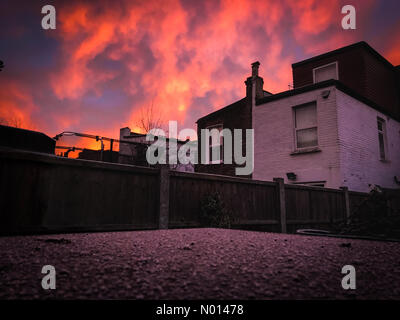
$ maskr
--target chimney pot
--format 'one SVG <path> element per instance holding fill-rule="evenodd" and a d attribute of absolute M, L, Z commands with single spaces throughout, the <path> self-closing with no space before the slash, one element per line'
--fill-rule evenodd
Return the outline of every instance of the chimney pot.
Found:
<path fill-rule="evenodd" d="M 261 63 L 257 61 L 251 64 L 252 68 L 252 73 L 251 77 L 248 77 L 245 82 L 246 86 L 246 97 L 252 97 L 253 94 L 252 90 L 255 89 L 255 98 L 258 99 L 262 98 L 264 96 L 263 87 L 264 80 L 258 75 L 258 71 L 260 64 Z"/>
<path fill-rule="evenodd" d="M 258 72 L 260 64 L 260 63 L 261 62 L 257 61 L 251 64 L 252 68 L 252 77 L 256 77 L 258 76 Z"/>

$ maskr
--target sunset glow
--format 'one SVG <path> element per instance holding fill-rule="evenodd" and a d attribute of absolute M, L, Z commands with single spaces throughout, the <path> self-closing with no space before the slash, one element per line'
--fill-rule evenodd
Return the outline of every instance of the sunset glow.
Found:
<path fill-rule="evenodd" d="M 9 1 L 2 1 L 1 10 L 5 15 L 1 32 L 0 57 L 6 66 L 0 74 L 0 118 L 17 119 L 22 127 L 42 131 L 51 136 L 64 131 L 76 131 L 118 138 L 120 127 L 129 126 L 134 129 L 140 109 L 152 103 L 159 109 L 165 120 L 177 120 L 182 127 L 196 128 L 195 121 L 200 117 L 245 96 L 244 80 L 250 73 L 250 64 L 257 60 L 261 63 L 260 74 L 264 79 L 264 89 L 274 93 L 287 90 L 292 81 L 291 63 L 361 40 L 366 41 L 395 65 L 400 64 L 400 25 L 398 21 L 399 5 L 397 1 L 352 1 L 357 10 L 357 29 L 344 31 L 341 27 L 341 8 L 347 1 L 318 0 L 246 1 L 241 0 L 199 1 L 172 0 L 164 1 L 119 1 L 52 1 L 57 10 L 57 30 L 43 30 L 40 25 L 42 1 Z"/>

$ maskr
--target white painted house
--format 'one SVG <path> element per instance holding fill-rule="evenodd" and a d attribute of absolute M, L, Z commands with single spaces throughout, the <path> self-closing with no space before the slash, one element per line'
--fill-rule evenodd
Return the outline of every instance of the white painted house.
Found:
<path fill-rule="evenodd" d="M 366 43 L 360 42 L 296 63 L 292 65 L 293 75 L 293 90 L 273 94 L 264 90 L 263 80 L 258 74 L 260 62 L 252 63 L 252 75 L 246 79 L 246 97 L 202 117 L 197 121 L 198 131 L 205 128 L 254 129 L 254 173 L 246 178 L 271 181 L 274 177 L 282 177 L 288 183 L 334 188 L 347 187 L 351 190 L 360 191 L 368 191 L 371 184 L 389 188 L 400 188 L 400 66 L 394 66 Z M 196 171 L 229 175 L 234 175 L 236 164 L 225 164 L 221 158 L 218 164 L 196 165 Z M 219 147 L 225 144 L 222 138 Z"/>
<path fill-rule="evenodd" d="M 276 177 L 283 177 L 287 183 L 338 188 L 346 186 L 353 191 L 368 191 L 371 184 L 389 188 L 400 188 L 400 152 L 399 91 L 399 68 L 392 65 L 364 42 L 362 42 L 293 65 L 294 89 L 255 100 L 253 104 L 252 121 L 255 132 L 254 151 L 254 170 L 252 178 L 259 180 L 271 180 Z M 351 67 L 354 61 L 355 69 L 345 69 Z"/>

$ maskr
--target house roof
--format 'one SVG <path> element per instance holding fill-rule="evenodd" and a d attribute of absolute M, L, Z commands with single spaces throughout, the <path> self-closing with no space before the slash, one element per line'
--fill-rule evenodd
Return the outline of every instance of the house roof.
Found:
<path fill-rule="evenodd" d="M 26 150 L 41 152 L 54 154 L 55 143 L 56 144 L 55 140 L 45 134 L 41 132 L 8 126 L 0 125 L 0 146 L 4 146 L 14 148 Z"/>
<path fill-rule="evenodd" d="M 380 111 L 383 113 L 388 114 L 381 106 L 364 97 L 337 80 L 329 80 L 296 89 L 280 92 L 282 93 L 273 94 L 263 89 L 264 93 L 271 94 L 256 100 L 256 105 L 262 104 L 289 96 L 328 86 L 335 85 L 337 88 L 355 98 Z M 394 66 L 385 58 L 374 49 L 365 41 L 361 41 L 356 43 L 304 60 L 292 64 L 292 68 L 315 61 L 339 54 L 344 52 L 353 50 L 357 48 L 362 48 L 370 53 L 387 66 L 394 69 L 398 72 L 400 72 L 400 66 Z M 229 110 L 246 104 L 246 98 L 244 98 L 208 114 L 198 119 L 196 123 Z M 390 115 L 396 119 L 399 118 L 395 115 Z"/>
<path fill-rule="evenodd" d="M 206 115 L 200 118 L 196 121 L 196 123 L 202 120 L 204 120 L 212 116 L 214 116 L 225 111 L 236 108 L 237 107 L 245 106 L 246 104 L 246 98 L 243 98 L 229 105 L 217 110 Z"/>
<path fill-rule="evenodd" d="M 388 66 L 392 68 L 394 67 L 391 63 L 374 49 L 366 42 L 365 41 L 361 41 L 356 43 L 355 43 L 335 50 L 303 60 L 292 64 L 292 68 L 305 64 L 332 56 L 348 51 L 358 48 L 362 48 L 366 50 L 376 57 L 379 60 Z"/>
<path fill-rule="evenodd" d="M 400 121 L 399 117 L 397 115 L 391 114 L 388 112 L 381 106 L 358 93 L 354 90 L 345 85 L 338 80 L 331 79 L 325 81 L 316 83 L 286 91 L 259 99 L 256 102 L 256 106 L 257 106 L 284 98 L 307 92 L 314 90 L 323 88 L 333 86 L 352 97 L 381 112 L 399 121 Z"/>

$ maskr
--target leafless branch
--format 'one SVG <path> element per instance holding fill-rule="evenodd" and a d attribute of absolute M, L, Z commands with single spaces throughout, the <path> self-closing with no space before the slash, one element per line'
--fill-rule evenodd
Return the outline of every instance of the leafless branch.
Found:
<path fill-rule="evenodd" d="M 163 119 L 163 115 L 160 109 L 155 107 L 154 105 L 154 101 L 152 100 L 151 104 L 147 106 L 142 108 L 140 111 L 140 118 L 136 121 L 135 125 L 147 133 L 148 132 L 152 129 L 162 129 L 164 130 L 165 124 Z"/>
<path fill-rule="evenodd" d="M 12 116 L 14 117 L 0 117 L 0 124 L 14 127 L 19 128 L 23 127 L 22 126 L 22 122 L 20 118 L 16 116 Z"/>

